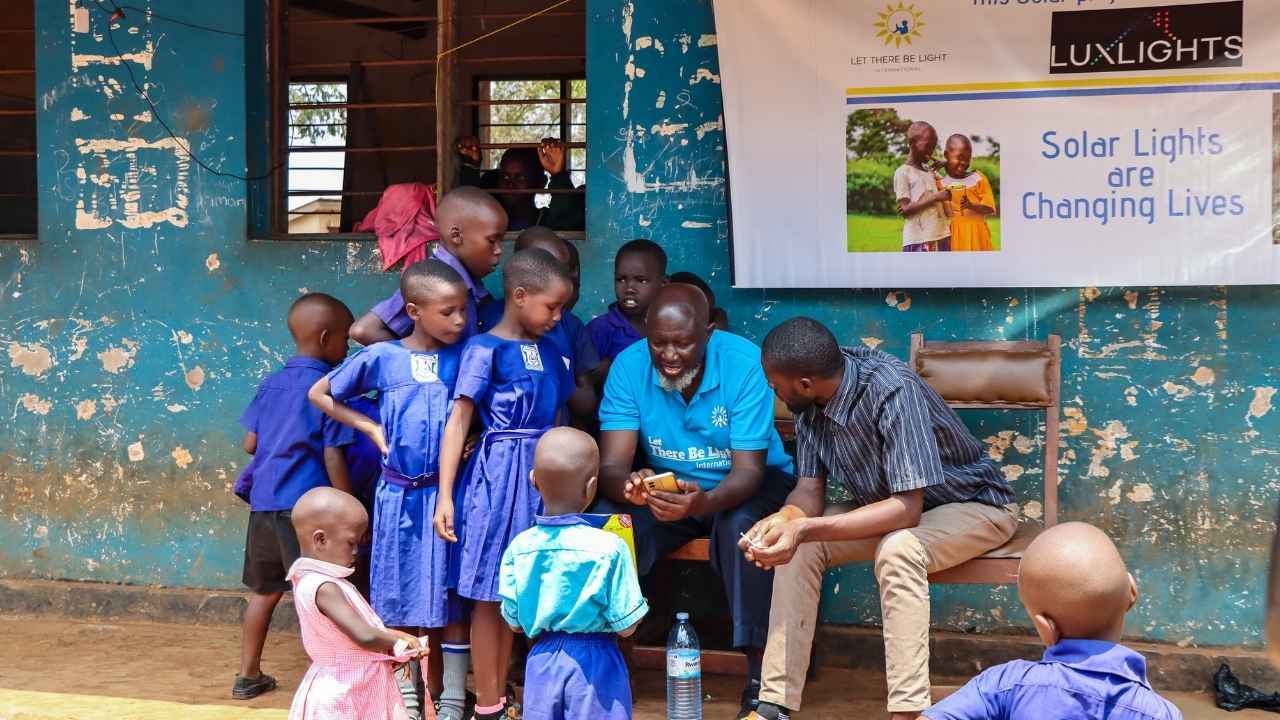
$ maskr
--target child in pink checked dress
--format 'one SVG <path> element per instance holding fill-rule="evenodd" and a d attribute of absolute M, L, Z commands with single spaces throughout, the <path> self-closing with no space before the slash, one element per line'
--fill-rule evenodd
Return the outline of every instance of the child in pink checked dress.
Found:
<path fill-rule="evenodd" d="M 304 494 L 293 507 L 292 520 L 302 554 L 289 571 L 304 646 L 312 663 L 294 696 L 288 720 L 409 720 L 394 674 L 394 664 L 425 657 L 428 649 L 415 637 L 386 627 L 347 578 L 353 572 L 359 546 L 368 526 L 367 512 L 355 497 L 330 487 L 317 487 Z M 436 720 L 429 698 L 424 700 L 424 720 Z"/>

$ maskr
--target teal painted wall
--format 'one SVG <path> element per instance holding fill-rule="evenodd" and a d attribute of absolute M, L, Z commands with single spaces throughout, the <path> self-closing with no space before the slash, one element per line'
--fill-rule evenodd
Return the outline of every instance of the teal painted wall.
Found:
<path fill-rule="evenodd" d="M 39 140 L 40 236 L 35 242 L 0 244 L 0 403 L 7 413 L 0 451 L 0 571 L 9 577 L 41 577 L 234 588 L 239 582 L 246 509 L 228 491 L 244 461 L 237 419 L 261 376 L 280 364 L 293 350 L 282 316 L 301 289 L 325 289 L 361 310 L 394 283 L 371 271 L 374 248 L 366 244 L 250 242 L 246 231 L 249 199 L 246 182 L 212 174 L 181 158 L 134 88 L 125 65 L 117 62 L 103 12 L 89 10 L 87 32 L 78 32 L 68 2 L 37 2 L 37 99 Z M 144 84 L 166 123 L 212 168 L 245 174 L 247 137 L 266 137 L 258 91 L 262 82 L 262 37 L 247 39 L 186 28 L 130 10 L 113 37 L 140 85 Z M 131 3 L 157 13 L 238 33 L 245 31 L 245 6 L 261 12 L 263 1 L 207 3 L 148 0 Z"/>
<path fill-rule="evenodd" d="M 372 244 L 253 242 L 246 238 L 252 198 L 246 183 L 181 162 L 132 86 L 123 65 L 102 62 L 113 55 L 101 14 L 92 13 L 88 32 L 77 32 L 67 3 L 38 2 L 38 93 L 41 238 L 0 245 L 0 401 L 8 422 L 0 440 L 0 575 L 225 588 L 238 587 L 245 509 L 228 491 L 243 462 L 236 420 L 260 378 L 291 352 L 282 314 L 300 290 L 328 290 L 360 312 L 395 283 L 375 271 Z M 1277 414 L 1270 407 L 1277 380 L 1270 353 L 1278 295 L 1270 288 L 1122 288 L 1003 291 L 918 291 L 900 288 L 836 291 L 730 291 L 724 145 L 711 3 L 589 0 L 589 239 L 584 245 L 584 316 L 601 311 L 611 298 L 610 265 L 615 247 L 636 236 L 651 236 L 669 248 L 673 269 L 692 269 L 709 278 L 737 331 L 756 339 L 785 317 L 804 312 L 829 323 L 847 343 L 867 342 L 904 356 L 913 330 L 937 339 L 1064 336 L 1064 426 L 1061 465 L 1064 517 L 1097 522 L 1119 542 L 1145 594 L 1129 626 L 1135 637 L 1202 644 L 1256 644 L 1260 636 L 1265 544 L 1273 532 Z M 171 127 L 211 166 L 243 173 L 247 154 L 262 171 L 262 38 L 211 34 L 132 14 L 114 36 Z M 1043 431 L 1035 421 L 992 414 L 971 419 L 1013 481 L 1026 512 L 1035 515 Z M 941 627 L 995 631 L 1026 627 L 1013 590 L 936 588 L 933 619 Z M 831 573 L 823 615 L 828 622 L 875 624 L 879 610 L 865 566 Z M 155 12 L 240 33 L 261 10 L 262 0 L 204 6 L 172 0 L 143 0 Z"/>
<path fill-rule="evenodd" d="M 1120 288 L 923 291 L 899 288 L 828 291 L 731 290 L 722 114 L 714 20 L 710 1 L 589 0 L 588 50 L 590 147 L 588 193 L 589 263 L 604 269 L 621 241 L 650 236 L 669 249 L 672 270 L 695 270 L 709 280 L 736 331 L 758 341 L 774 324 L 794 315 L 809 314 L 830 325 L 844 344 L 868 343 L 905 358 L 911 333 L 921 331 L 929 338 L 1041 339 L 1054 332 L 1064 337 L 1064 411 L 1060 469 L 1063 518 L 1096 522 L 1118 542 L 1144 594 L 1127 627 L 1134 637 L 1202 644 L 1257 644 L 1260 639 L 1266 562 L 1264 549 L 1275 527 L 1277 418 L 1270 405 L 1277 382 L 1273 345 L 1280 295 L 1272 288 Z M 1012 481 L 1026 515 L 1038 516 L 1041 493 L 1043 424 L 1029 418 L 994 413 L 968 418 Z M 1029 627 L 1013 588 L 934 587 L 934 624 L 951 629 L 990 631 Z M 877 624 L 879 606 L 869 565 L 840 568 L 828 575 L 822 617 L 827 622 Z M 599 306 L 611 291 L 602 273 L 590 275 L 584 303 Z M 779 167 L 776 182 L 789 183 L 791 168 Z M 787 252 L 787 237 L 778 237 L 778 253 Z"/>

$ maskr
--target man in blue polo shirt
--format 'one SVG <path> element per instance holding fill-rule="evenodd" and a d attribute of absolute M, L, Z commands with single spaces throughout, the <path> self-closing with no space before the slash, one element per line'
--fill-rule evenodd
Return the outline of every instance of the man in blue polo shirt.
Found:
<path fill-rule="evenodd" d="M 759 686 L 761 654 L 766 641 L 773 574 L 750 564 L 736 548 L 740 536 L 762 518 L 778 510 L 794 485 L 793 467 L 773 426 L 773 398 L 760 365 L 760 349 L 744 338 L 711 327 L 706 296 L 694 286 L 673 283 L 661 289 L 647 314 L 647 341 L 631 345 L 617 356 L 608 375 L 601 410 L 601 501 L 612 512 L 630 512 L 634 521 L 639 573 L 647 574 L 658 559 L 695 538 L 711 535 L 711 567 L 721 576 L 731 607 L 734 646 L 748 655 L 750 673 L 743 697 L 744 713 L 754 708 Z M 666 472 L 673 472 L 683 493 L 646 492 L 643 478 Z M 632 471 L 637 449 L 643 452 L 642 470 Z"/>

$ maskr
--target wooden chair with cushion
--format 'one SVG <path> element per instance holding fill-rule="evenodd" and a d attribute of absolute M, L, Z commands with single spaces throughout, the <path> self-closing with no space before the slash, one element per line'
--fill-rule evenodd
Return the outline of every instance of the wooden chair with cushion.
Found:
<path fill-rule="evenodd" d="M 1020 556 L 1041 529 L 1057 523 L 1058 451 L 1061 362 L 1061 339 L 1053 334 L 1045 341 L 988 341 L 926 342 L 921 334 L 912 334 L 909 364 L 952 408 L 1044 412 L 1042 524 L 1022 522 L 1008 543 L 958 566 L 930 575 L 931 584 L 1016 584 Z M 714 653 L 704 665 L 704 672 L 740 673 L 746 664 L 738 653 Z M 697 539 L 667 556 L 669 560 L 708 561 L 709 540 Z M 775 403 L 775 425 L 784 437 L 794 437 L 794 419 L 783 404 Z M 643 666 L 662 667 L 661 648 L 636 648 L 636 661 Z M 827 513 L 846 511 L 852 508 L 831 506 Z"/>

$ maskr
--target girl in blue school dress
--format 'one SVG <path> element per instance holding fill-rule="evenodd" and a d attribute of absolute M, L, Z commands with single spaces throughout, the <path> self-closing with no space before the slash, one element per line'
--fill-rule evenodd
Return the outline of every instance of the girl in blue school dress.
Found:
<path fill-rule="evenodd" d="M 544 432 L 556 425 L 575 383 L 553 341 L 543 336 L 557 324 L 574 288 L 568 270 L 545 250 L 533 248 L 517 252 L 504 268 L 505 305 L 502 320 L 488 332 L 470 338 L 462 354 L 452 409 L 444 435 L 440 466 L 440 495 L 435 514 L 435 528 L 440 537 L 457 544 L 450 571 L 459 595 L 475 602 L 471 620 L 472 663 L 476 684 L 476 720 L 502 718 L 515 699 L 503 695 L 512 648 L 512 632 L 500 615 L 499 572 L 502 554 L 515 536 L 532 525 L 544 506 L 530 479 L 535 445 Z M 468 428 L 478 411 L 484 430 L 456 491 L 454 490 Z"/>
<path fill-rule="evenodd" d="M 466 325 L 467 289 L 462 277 L 448 265 L 433 259 L 411 265 L 401 277 L 401 291 L 415 327 L 404 339 L 377 343 L 362 349 L 312 388 L 310 399 L 330 416 L 367 434 L 382 453 L 382 472 L 374 494 L 370 580 L 370 603 L 385 624 L 417 634 L 421 628 L 432 638 L 427 684 L 435 698 L 456 698 L 460 718 L 465 690 L 465 668 L 457 688 L 443 688 L 440 642 L 466 644 L 468 632 L 461 603 L 449 585 L 450 545 L 436 535 L 431 526 L 439 497 L 437 479 L 442 437 L 450 409 L 463 347 L 461 341 Z M 377 421 L 352 409 L 351 405 L 370 392 L 377 392 Z"/>

